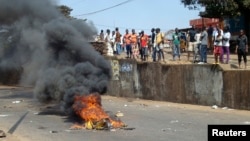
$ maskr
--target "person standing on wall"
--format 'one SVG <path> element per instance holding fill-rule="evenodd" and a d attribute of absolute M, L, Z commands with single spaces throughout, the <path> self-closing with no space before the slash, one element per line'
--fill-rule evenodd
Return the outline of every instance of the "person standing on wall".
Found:
<path fill-rule="evenodd" d="M 144 34 L 144 32 L 142 29 L 141 34 L 140 40 L 141 50 L 141 59 L 142 61 L 146 61 L 147 60 L 148 46 L 147 47 L 148 43 L 148 35 Z"/>
<path fill-rule="evenodd" d="M 105 37 L 104 33 L 104 32 L 105 31 L 101 30 L 99 35 L 100 41 L 104 41 L 104 35 Z"/>
<path fill-rule="evenodd" d="M 139 56 L 143 57 L 142 56 L 142 54 L 141 41 L 140 41 L 142 34 L 141 35 L 142 31 L 140 31 L 138 32 L 137 41 L 137 47 L 139 51 Z M 141 57 L 141 59 L 142 59 L 142 58 Z"/>
<path fill-rule="evenodd" d="M 127 30 L 126 28 L 125 33 L 123 37 L 123 41 L 125 42 L 126 51 L 127 53 L 127 57 L 125 58 L 131 58 L 132 57 L 132 53 L 131 40 L 131 33 L 130 35 L 128 28 Z"/>
<path fill-rule="evenodd" d="M 211 52 L 212 54 L 213 50 L 213 29 L 212 25 L 210 25 L 207 30 L 208 38 L 208 46 L 209 52 Z"/>
<path fill-rule="evenodd" d="M 156 44 L 156 49 L 158 53 L 158 61 L 161 61 L 161 57 L 163 60 L 164 62 L 164 54 L 163 49 L 164 41 L 164 37 L 163 32 L 162 34 L 160 28 L 156 28 L 156 36 L 155 40 Z"/>
<path fill-rule="evenodd" d="M 180 36 L 181 36 L 178 29 L 179 28 L 175 28 L 175 32 L 172 36 L 173 42 L 173 59 L 175 62 L 175 57 L 178 56 L 179 61 L 180 59 Z"/>
<path fill-rule="evenodd" d="M 155 30 L 153 27 L 151 30 L 151 35 L 149 35 L 149 43 L 150 45 L 148 46 L 149 56 L 150 54 L 153 59 L 153 54 L 154 42 L 155 34 Z"/>
<path fill-rule="evenodd" d="M 238 57 L 238 64 L 239 68 L 241 68 L 241 64 L 242 58 L 243 57 L 245 68 L 246 70 L 247 64 L 247 56 L 246 58 L 248 51 L 248 39 L 244 32 L 245 31 L 241 29 L 240 32 L 240 34 L 237 39 L 237 43 L 235 53 L 237 53 Z"/>
<path fill-rule="evenodd" d="M 224 30 L 223 39 L 223 40 L 222 44 L 223 42 L 221 54 L 220 59 L 222 64 L 223 63 L 228 64 L 229 62 L 230 53 L 229 46 L 230 48 L 230 43 L 231 33 L 229 32 L 229 28 L 227 25 Z M 226 60 L 224 63 L 224 56 L 226 53 Z"/>
<path fill-rule="evenodd" d="M 132 29 L 132 34 L 130 34 L 130 40 L 132 51 L 132 57 L 133 59 L 137 59 L 139 55 L 139 50 L 137 44 L 138 46 L 138 41 L 137 40 L 138 36 L 135 31 L 135 29 Z"/>
<path fill-rule="evenodd" d="M 115 49 L 116 51 L 117 56 L 118 55 L 122 52 L 121 45 L 121 35 L 119 31 L 119 29 L 117 26 L 115 29 L 115 45 L 113 45 L 117 48 Z"/>
<path fill-rule="evenodd" d="M 113 29 L 111 36 L 111 45 L 113 50 L 113 54 L 116 54 L 116 47 L 115 40 L 116 34 L 115 36 L 115 31 Z"/>
<path fill-rule="evenodd" d="M 215 41 L 214 46 L 214 55 L 215 63 L 213 64 L 219 64 L 219 61 L 221 52 L 222 48 L 221 50 L 222 46 L 222 37 L 221 30 L 218 30 L 217 32 L 217 36 L 215 38 L 214 43 Z"/>
<path fill-rule="evenodd" d="M 104 37 L 104 41 L 105 41 L 107 45 L 108 51 L 107 55 L 109 56 L 113 56 L 112 42 L 111 39 L 112 38 L 111 35 L 112 37 L 110 30 L 108 29 L 107 28 L 106 33 Z"/>
<path fill-rule="evenodd" d="M 152 56 L 154 63 L 156 60 L 156 55 L 157 53 L 155 41 L 155 28 L 152 28 L 151 31 L 151 37 L 152 51 Z M 150 50 L 150 52 L 151 52 L 151 51 Z"/>
<path fill-rule="evenodd" d="M 196 38 L 195 40 L 196 34 L 197 34 L 194 26 L 192 26 L 192 27 L 188 32 L 189 36 L 188 34 L 188 42 L 187 57 L 188 62 L 190 59 L 190 54 L 192 53 L 194 56 L 194 50 L 196 46 Z"/>
<path fill-rule="evenodd" d="M 214 26 L 213 34 L 211 35 L 213 35 L 213 39 L 212 40 L 214 44 L 214 49 L 215 47 L 215 45 L 216 47 L 218 42 L 215 41 L 219 31 L 220 31 L 221 36 L 223 37 L 223 31 L 220 24 L 216 24 L 215 28 Z M 222 51 L 222 45 L 221 45 L 220 49 L 219 53 L 220 51 L 220 55 Z M 219 61 L 222 62 L 221 57 L 219 54 Z"/>
<path fill-rule="evenodd" d="M 202 32 L 200 38 L 201 44 L 200 48 L 200 52 L 201 58 L 199 63 L 197 64 L 206 64 L 207 62 L 207 56 L 208 42 L 208 38 L 209 40 L 208 34 L 206 28 L 207 27 L 202 27 Z"/>

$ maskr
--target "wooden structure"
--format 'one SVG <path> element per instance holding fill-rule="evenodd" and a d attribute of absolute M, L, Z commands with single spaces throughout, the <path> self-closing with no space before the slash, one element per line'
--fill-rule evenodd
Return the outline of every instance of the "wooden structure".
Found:
<path fill-rule="evenodd" d="M 217 18 L 198 18 L 200 19 L 196 19 L 190 20 L 190 26 L 194 26 L 193 25 L 197 28 L 202 28 L 203 26 L 207 26 L 205 27 L 212 25 L 210 26 L 215 26 L 215 25 L 220 23 L 220 20 Z"/>

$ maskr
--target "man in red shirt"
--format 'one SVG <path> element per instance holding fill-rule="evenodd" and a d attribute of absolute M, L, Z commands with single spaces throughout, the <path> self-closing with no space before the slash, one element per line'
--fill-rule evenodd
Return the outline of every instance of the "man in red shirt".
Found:
<path fill-rule="evenodd" d="M 124 32 L 126 32 L 123 37 L 123 41 L 125 42 L 125 45 L 127 53 L 127 58 L 131 58 L 132 54 L 131 43 L 131 34 L 130 34 L 128 29 L 126 29 L 126 31 Z"/>
<path fill-rule="evenodd" d="M 141 57 L 142 61 L 146 61 L 147 60 L 148 52 L 148 39 L 149 41 L 148 35 L 144 34 L 144 31 L 141 31 L 141 35 L 140 39 L 141 51 L 142 49 L 141 53 Z"/>

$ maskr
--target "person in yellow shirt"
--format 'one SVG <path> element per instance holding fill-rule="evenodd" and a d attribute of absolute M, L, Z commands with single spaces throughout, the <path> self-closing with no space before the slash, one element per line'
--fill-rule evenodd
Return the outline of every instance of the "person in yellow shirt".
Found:
<path fill-rule="evenodd" d="M 163 49 L 164 41 L 164 37 L 163 33 L 160 32 L 160 28 L 156 28 L 156 39 L 155 37 L 156 43 L 155 41 L 156 45 L 156 49 L 158 53 L 158 61 L 162 60 L 160 59 L 162 58 L 164 62 L 164 54 Z"/>

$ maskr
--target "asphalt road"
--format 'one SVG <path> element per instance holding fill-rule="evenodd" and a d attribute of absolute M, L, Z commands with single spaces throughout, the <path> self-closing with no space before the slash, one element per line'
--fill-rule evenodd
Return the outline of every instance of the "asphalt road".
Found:
<path fill-rule="evenodd" d="M 88 130 L 84 129 L 80 130 L 70 130 L 70 128 L 75 122 L 71 120 L 65 115 L 61 113 L 58 106 L 53 104 L 42 104 L 33 99 L 32 88 L 12 87 L 0 86 L 0 130 L 3 130 L 8 136 L 0 139 L 0 141 L 81 141 L 85 140 L 90 141 L 164 141 L 207 141 L 207 128 L 208 124 L 250 124 L 250 111 L 230 109 L 226 107 L 220 107 L 213 109 L 213 105 L 209 106 L 204 106 L 183 104 L 135 99 L 120 98 L 108 96 L 102 96 L 102 100 L 103 108 L 107 111 L 115 112 L 120 111 L 125 115 L 120 119 L 125 123 L 126 123 L 131 130 L 118 129 L 110 131 L 106 131 Z"/>

